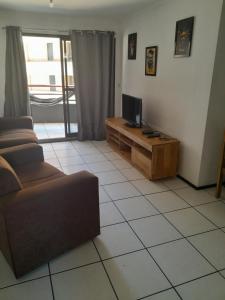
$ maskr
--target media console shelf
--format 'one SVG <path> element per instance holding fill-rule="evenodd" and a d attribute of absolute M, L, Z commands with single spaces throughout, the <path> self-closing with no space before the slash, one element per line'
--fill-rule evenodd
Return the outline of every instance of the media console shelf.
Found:
<path fill-rule="evenodd" d="M 167 136 L 163 139 L 157 137 L 153 138 L 148 138 L 142 134 L 142 129 L 138 128 L 129 128 L 122 118 L 106 118 L 107 139 L 108 143 L 112 146 L 115 151 L 119 152 L 122 156 L 128 160 L 145 174 L 145 176 L 151 180 L 155 180 L 163 178 L 176 176 L 177 170 L 179 146 L 179 141 L 173 138 Z"/>

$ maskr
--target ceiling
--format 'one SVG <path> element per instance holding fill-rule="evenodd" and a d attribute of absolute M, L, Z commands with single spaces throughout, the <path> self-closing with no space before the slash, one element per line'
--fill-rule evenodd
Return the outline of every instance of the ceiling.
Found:
<path fill-rule="evenodd" d="M 120 15 L 132 12 L 139 8 L 141 6 L 148 3 L 152 2 L 154 0 L 53 0 L 54 4 L 53 8 L 49 8 L 49 0 L 0 0 L 0 8 L 27 11 L 51 12 L 52 13 L 80 14 L 102 14 L 113 15 L 117 14 Z"/>

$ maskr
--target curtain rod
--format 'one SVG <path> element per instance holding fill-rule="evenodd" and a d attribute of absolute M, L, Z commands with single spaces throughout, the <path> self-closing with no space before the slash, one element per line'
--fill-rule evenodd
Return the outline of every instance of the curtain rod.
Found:
<path fill-rule="evenodd" d="M 62 33 L 66 33 L 68 34 L 71 30 L 65 30 L 51 29 L 35 28 L 22 28 L 21 26 L 21 30 L 24 31 L 42 31 L 53 32 Z M 114 31 L 109 31 L 93 30 L 74 30 L 72 29 L 72 31 L 79 32 L 79 33 L 83 33 L 84 31 L 92 33 L 96 33 L 97 32 L 101 33 L 105 34 L 104 33 L 112 32 Z M 2 26 L 2 29 L 6 29 L 7 27 L 8 26 L 4 26 L 3 28 Z"/>
<path fill-rule="evenodd" d="M 24 28 L 26 27 L 22 28 L 21 26 L 21 30 L 24 31 L 46 31 L 62 33 L 68 33 L 69 31 L 70 30 L 65 30 L 51 29 L 35 28 Z M 6 29 L 7 27 L 8 26 L 4 26 L 3 28 L 2 26 L 2 29 Z"/>

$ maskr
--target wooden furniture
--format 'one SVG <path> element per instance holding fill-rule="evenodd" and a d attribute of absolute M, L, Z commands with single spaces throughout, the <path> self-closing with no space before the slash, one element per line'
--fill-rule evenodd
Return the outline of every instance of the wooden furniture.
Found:
<path fill-rule="evenodd" d="M 219 198 L 221 194 L 222 189 L 222 185 L 223 177 L 225 170 L 225 132 L 224 134 L 224 138 L 222 148 L 221 158 L 218 172 L 217 184 L 216 191 L 216 198 Z"/>
<path fill-rule="evenodd" d="M 142 133 L 142 129 L 138 128 L 131 128 L 127 126 L 125 121 L 121 118 L 109 118 L 106 120 L 107 140 L 116 152 L 117 151 L 145 174 L 145 176 L 151 180 L 154 180 L 169 177 L 176 176 L 177 170 L 178 159 L 179 141 L 173 138 L 164 135 L 164 138 L 154 137 L 156 138 L 148 138 Z"/>

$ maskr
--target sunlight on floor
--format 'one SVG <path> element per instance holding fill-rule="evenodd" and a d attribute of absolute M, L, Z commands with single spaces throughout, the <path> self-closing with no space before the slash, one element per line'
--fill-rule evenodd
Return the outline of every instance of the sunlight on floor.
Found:
<path fill-rule="evenodd" d="M 61 138 L 64 138 L 65 136 L 65 132 L 64 123 L 35 123 L 34 126 L 34 130 L 39 140 L 40 139 Z M 72 130 L 73 132 L 77 132 L 77 124 L 75 123 L 70 125 L 73 126 Z"/>

